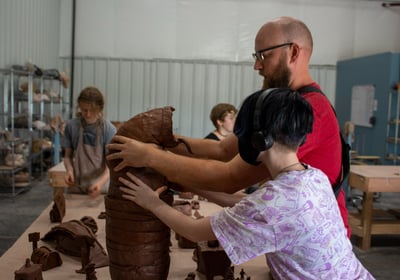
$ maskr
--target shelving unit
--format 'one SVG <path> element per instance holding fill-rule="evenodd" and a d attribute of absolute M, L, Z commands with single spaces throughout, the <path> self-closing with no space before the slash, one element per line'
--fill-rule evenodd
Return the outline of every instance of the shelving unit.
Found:
<path fill-rule="evenodd" d="M 30 188 L 31 168 L 28 157 L 25 155 L 17 153 L 17 148 L 21 145 L 26 145 L 25 150 L 30 150 L 31 146 L 31 135 L 29 130 L 25 132 L 15 128 L 15 118 L 18 117 L 14 109 L 14 101 L 15 83 L 15 79 L 18 74 L 11 70 L 5 69 L 1 69 L 3 91 L 1 119 L 1 131 L 2 135 L 1 144 L 1 156 L 0 169 L 1 183 L 0 194 L 10 194 L 14 196 L 29 189 Z M 26 181 L 22 184 L 16 181 L 18 174 L 26 174 Z M 31 123 L 32 114 L 28 107 L 28 123 Z M 31 93 L 27 95 L 31 97 Z"/>
<path fill-rule="evenodd" d="M 400 148 L 400 139 L 399 135 L 400 127 L 400 89 L 392 89 L 389 91 L 388 102 L 388 110 L 387 123 L 386 146 L 386 160 L 396 166 L 400 160 L 400 154 L 399 156 Z"/>
<path fill-rule="evenodd" d="M 65 120 L 69 115 L 69 96 L 68 91 L 64 89 L 60 80 L 53 78 L 55 77 L 44 74 L 39 77 L 34 77 L 33 82 L 38 85 L 38 92 L 33 100 L 33 113 L 36 118 L 34 121 L 33 125 L 37 132 L 34 136 L 34 140 L 39 140 L 47 142 L 46 138 L 51 141 L 52 147 L 45 148 L 32 154 L 32 161 L 36 159 L 40 166 L 40 174 L 43 175 L 43 168 L 49 169 L 48 168 L 60 162 L 60 151 L 60 127 L 51 124 L 57 117 L 59 121 Z M 34 126 L 36 121 L 41 125 L 47 125 L 43 130 Z M 47 156 L 46 166 L 42 166 L 45 160 L 45 152 Z M 18 100 L 19 103 L 28 101 L 26 99 L 24 100 Z"/>
<path fill-rule="evenodd" d="M 43 177 L 44 168 L 48 168 L 59 162 L 60 156 L 60 128 L 59 124 L 69 116 L 69 95 L 68 90 L 63 88 L 62 83 L 53 70 L 41 72 L 39 76 L 35 71 L 12 69 L 0 69 L 2 92 L 2 106 L 0 128 L 1 139 L 0 144 L 0 178 L 4 180 L 0 184 L 0 193 L 7 194 L 14 196 L 24 191 L 29 190 L 33 176 L 33 171 L 38 171 L 35 175 L 40 174 L 39 178 Z M 27 173 L 25 185 L 17 181 L 21 178 L 21 171 Z M 44 149 L 42 143 L 46 137 L 51 145 Z M 19 164 L 21 157 L 25 160 L 24 165 Z M 48 166 L 44 166 L 45 154 Z M 54 124 L 54 118 L 60 120 Z M 40 144 L 32 147 L 35 142 Z M 25 151 L 20 151 L 23 146 Z"/>

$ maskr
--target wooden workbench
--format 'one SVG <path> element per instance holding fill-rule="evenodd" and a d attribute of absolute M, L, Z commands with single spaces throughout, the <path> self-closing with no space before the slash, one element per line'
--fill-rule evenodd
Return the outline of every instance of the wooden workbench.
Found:
<path fill-rule="evenodd" d="M 363 191 L 363 199 L 362 208 L 360 213 L 349 213 L 349 223 L 352 229 L 352 234 L 360 237 L 361 241 L 359 247 L 364 250 L 368 250 L 370 248 L 371 240 L 371 235 L 400 234 L 400 219 L 393 215 L 388 211 L 384 209 L 374 209 L 373 204 L 373 197 L 375 192 L 400 192 L 400 166 L 372 165 L 352 165 L 350 170 L 349 179 L 349 186 L 357 189 Z"/>
<path fill-rule="evenodd" d="M 25 259 L 30 257 L 32 252 L 32 245 L 28 240 L 28 234 L 34 232 L 39 232 L 42 238 L 55 224 L 50 222 L 49 213 L 52 202 L 10 248 L 0 257 L 0 268 L 2 279 L 14 279 L 14 271 L 18 269 L 25 263 Z M 79 219 L 86 215 L 93 217 L 96 221 L 98 226 L 97 239 L 106 250 L 105 237 L 105 220 L 97 218 L 99 213 L 105 209 L 103 196 L 93 199 L 86 195 L 65 194 L 67 211 L 63 221 L 68 221 L 74 219 Z M 188 273 L 196 271 L 197 265 L 192 259 L 193 253 L 193 249 L 183 249 L 179 247 L 175 238 L 175 234 L 171 232 L 171 241 L 172 243 L 170 251 L 171 262 L 168 280 L 181 280 L 185 279 Z M 60 253 L 63 262 L 62 266 L 51 269 L 43 272 L 43 279 L 86 279 L 84 274 L 79 274 L 74 271 L 81 268 L 81 263 L 79 258 L 73 257 Z M 260 256 L 241 265 L 235 266 L 235 276 L 238 277 L 238 274 L 242 268 L 252 279 L 269 279 L 269 270 L 264 256 Z M 200 209 L 198 210 L 204 217 L 222 209 L 215 204 L 205 201 L 200 201 Z M 100 280 L 110 280 L 109 267 L 104 267 L 96 269 L 96 277 Z M 45 242 L 40 241 L 37 247 L 46 246 L 54 250 L 54 247 Z M 196 278 L 200 280 L 205 280 L 204 276 L 196 272 Z"/>

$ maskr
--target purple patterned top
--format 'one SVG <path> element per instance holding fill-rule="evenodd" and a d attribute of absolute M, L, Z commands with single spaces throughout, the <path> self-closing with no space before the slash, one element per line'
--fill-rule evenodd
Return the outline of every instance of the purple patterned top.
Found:
<path fill-rule="evenodd" d="M 233 263 L 239 264 L 261 255 L 265 254 L 274 279 L 374 279 L 372 275 L 365 269 L 354 254 L 343 223 L 334 194 L 328 179 L 322 171 L 309 166 L 307 170 L 282 173 L 274 180 L 266 182 L 262 188 L 244 198 L 232 208 L 227 208 L 211 217 L 211 226 L 220 243 Z"/>

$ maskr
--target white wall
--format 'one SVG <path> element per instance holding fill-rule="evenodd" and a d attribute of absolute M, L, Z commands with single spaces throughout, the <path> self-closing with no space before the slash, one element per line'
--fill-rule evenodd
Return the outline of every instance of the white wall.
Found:
<path fill-rule="evenodd" d="M 0 68 L 5 68 L 15 64 L 24 64 L 29 61 L 39 66 L 47 69 L 52 68 L 57 68 L 58 63 L 59 45 L 60 38 L 59 35 L 59 21 L 60 0 L 0 0 Z"/>
<path fill-rule="evenodd" d="M 81 89 L 89 85 L 95 85 L 101 90 L 105 97 L 105 117 L 111 120 L 124 121 L 137 114 L 152 108 L 170 106 L 176 109 L 173 114 L 173 128 L 175 133 L 196 137 L 203 137 L 214 129 L 209 118 L 209 113 L 214 105 L 219 102 L 230 103 L 238 107 L 247 95 L 259 89 L 262 83 L 262 78 L 254 73 L 252 62 L 229 62 L 205 60 L 145 59 L 117 59 L 93 57 L 75 58 L 75 75 L 74 84 L 75 100 Z M 335 67 L 319 66 L 312 66 L 310 71 L 315 80 L 320 83 L 329 99 L 334 105 L 334 94 L 336 75 Z M 65 58 L 62 65 L 69 65 L 69 59 Z"/>
<path fill-rule="evenodd" d="M 382 8 L 381 1 L 341 0 L 83 0 L 77 1 L 76 53 L 79 57 L 75 66 L 74 100 L 82 87 L 90 85 L 97 85 L 106 95 L 106 117 L 112 120 L 124 120 L 135 114 L 155 106 L 173 105 L 177 108 L 174 114 L 176 131 L 185 135 L 204 136 L 212 127 L 208 117 L 209 111 L 215 102 L 229 102 L 239 106 L 244 97 L 260 87 L 261 79 L 252 69 L 251 55 L 253 51 L 253 39 L 260 26 L 266 21 L 282 15 L 294 16 L 306 22 L 314 34 L 315 46 L 311 70 L 313 78 L 320 83 L 331 102 L 335 101 L 335 65 L 337 60 L 390 51 L 400 52 L 400 8 Z M 22 64 L 29 60 L 44 68 L 57 68 L 71 72 L 69 58 L 71 50 L 72 0 L 0 0 L 0 68 L 15 64 Z M 58 62 L 57 53 L 61 58 Z"/>
<path fill-rule="evenodd" d="M 99 86 L 106 98 L 105 114 L 108 119 L 123 121 L 136 114 L 151 108 L 169 105 L 175 107 L 174 118 L 174 129 L 177 133 L 197 137 L 205 136 L 213 128 L 208 116 L 213 105 L 218 102 L 228 102 L 238 106 L 245 96 L 260 88 L 261 79 L 252 68 L 253 39 L 260 26 L 268 20 L 284 15 L 300 18 L 309 26 L 314 36 L 315 49 L 312 59 L 311 73 L 314 79 L 319 82 L 331 102 L 335 104 L 336 71 L 334 66 L 338 60 L 389 51 L 400 52 L 400 8 L 382 8 L 380 2 L 352 0 L 165 0 L 86 0 L 77 2 L 75 70 L 74 101 L 82 88 L 89 85 Z M 71 44 L 71 1 L 62 0 L 60 12 L 60 54 L 63 58 L 61 68 L 68 68 Z"/>
<path fill-rule="evenodd" d="M 314 36 L 315 49 L 311 62 L 313 64 L 322 65 L 326 64 L 335 65 L 338 60 L 384 52 L 400 52 L 400 7 L 383 8 L 380 1 L 342 0 L 113 0 L 87 0 L 77 1 L 76 56 L 88 56 L 140 58 L 214 59 L 228 61 L 250 61 L 254 37 L 260 26 L 265 22 L 278 16 L 285 15 L 296 17 L 304 21 L 310 28 Z M 60 56 L 70 55 L 71 1 L 63 0 L 61 6 Z"/>

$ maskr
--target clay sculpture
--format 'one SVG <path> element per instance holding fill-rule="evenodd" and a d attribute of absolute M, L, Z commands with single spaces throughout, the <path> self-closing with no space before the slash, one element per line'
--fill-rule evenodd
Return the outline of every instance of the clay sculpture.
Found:
<path fill-rule="evenodd" d="M 164 185 L 171 186 L 172 184 L 163 176 L 151 168 L 138 168 L 128 167 L 116 173 L 113 169 L 121 160 L 112 160 L 107 162 L 110 172 L 110 184 L 108 193 L 105 198 L 106 218 L 106 244 L 110 262 L 109 268 L 111 278 L 121 280 L 128 279 L 147 280 L 167 279 L 170 265 L 169 247 L 170 243 L 170 229 L 150 212 L 130 201 L 123 199 L 119 188 L 121 184 L 117 178 L 125 177 L 128 171 L 136 175 L 154 190 Z M 177 146 L 181 141 L 175 138 L 172 131 L 172 113 L 175 108 L 167 107 L 153 109 L 135 116 L 122 124 L 116 134 L 148 143 L 154 143 L 162 147 L 168 148 Z M 160 198 L 171 206 L 173 202 L 173 193 L 168 190 L 161 194 Z M 109 154 L 116 151 L 109 150 Z"/>
<path fill-rule="evenodd" d="M 56 250 L 64 254 L 82 258 L 82 250 L 86 250 L 88 242 L 91 246 L 89 252 L 89 258 L 88 262 L 94 263 L 96 268 L 108 266 L 109 260 L 106 252 L 94 234 L 92 229 L 79 220 L 70 220 L 70 221 L 62 223 L 52 228 L 42 239 L 43 241 L 55 243 Z"/>

